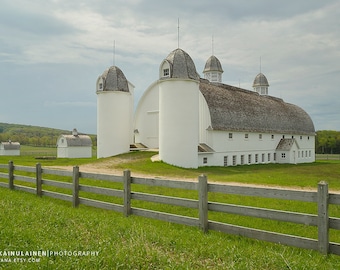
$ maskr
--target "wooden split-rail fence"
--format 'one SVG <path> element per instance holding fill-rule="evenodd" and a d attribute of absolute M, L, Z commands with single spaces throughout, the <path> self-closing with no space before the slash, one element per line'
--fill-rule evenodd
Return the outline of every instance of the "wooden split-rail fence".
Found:
<path fill-rule="evenodd" d="M 126 216 L 134 215 L 181 224 L 199 227 L 203 231 L 213 230 L 236 235 L 302 248 L 316 250 L 323 254 L 335 254 L 340 255 L 340 243 L 329 242 L 329 229 L 340 230 L 340 218 L 329 217 L 328 208 L 330 204 L 340 205 L 340 194 L 328 193 L 328 184 L 323 181 L 319 183 L 316 191 L 309 191 L 227 185 L 208 183 L 206 176 L 202 175 L 198 177 L 198 182 L 179 181 L 150 178 L 132 177 L 130 171 L 126 170 L 122 176 L 81 172 L 78 166 L 73 167 L 73 171 L 60 170 L 44 168 L 38 163 L 36 167 L 20 166 L 14 165 L 10 160 L 9 164 L 0 164 L 0 179 L 7 179 L 8 182 L 0 181 L 0 186 L 33 193 L 39 196 L 47 196 L 71 202 L 76 208 L 79 204 L 121 212 Z M 209 211 L 219 212 L 300 224 L 317 227 L 318 235 L 317 239 L 308 238 L 245 227 L 209 220 L 208 215 Z M 217 193 L 239 195 L 317 203 L 317 213 L 311 214 L 284 211 L 208 201 L 208 195 L 212 192 Z M 198 218 L 132 207 L 131 200 L 137 200 L 185 207 L 189 208 L 198 209 Z M 177 189 L 197 191 L 198 200 L 137 192 L 131 190 L 131 184 L 137 184 L 155 187 L 165 187 L 171 189 Z M 96 186 L 84 185 L 79 182 L 81 178 L 121 183 L 123 187 L 121 190 Z M 117 204 L 99 200 L 95 200 L 79 196 L 80 191 L 122 198 L 123 204 Z M 67 182 L 44 179 L 43 175 L 53 175 L 72 178 L 72 183 Z M 72 195 L 59 192 L 52 192 L 43 188 L 49 186 L 72 190 Z M 31 183 L 34 187 L 16 184 L 15 181 Z M 21 172 L 31 173 L 34 177 L 21 174 L 15 174 Z"/>

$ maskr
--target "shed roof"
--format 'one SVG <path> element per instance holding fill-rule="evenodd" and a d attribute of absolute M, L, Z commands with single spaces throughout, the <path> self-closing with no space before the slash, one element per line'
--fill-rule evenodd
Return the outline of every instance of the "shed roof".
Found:
<path fill-rule="evenodd" d="M 92 146 L 92 142 L 91 138 L 87 135 L 61 135 L 61 137 L 65 138 L 67 142 L 67 146 L 79 147 L 84 146 Z"/>
<path fill-rule="evenodd" d="M 200 90 L 204 97 L 210 110 L 212 129 L 217 130 L 245 131 L 254 132 L 292 134 L 302 134 L 315 135 L 314 125 L 309 115 L 304 110 L 297 106 L 285 102 L 281 99 L 269 96 L 262 96 L 255 92 L 220 83 L 211 83 L 207 80 L 201 78 L 200 83 Z"/>
<path fill-rule="evenodd" d="M 297 144 L 295 140 L 296 139 L 290 138 L 292 139 L 284 139 L 282 138 L 279 143 L 276 149 L 277 150 L 288 151 L 293 147 L 294 143 Z"/>
<path fill-rule="evenodd" d="M 20 143 L 18 142 L 14 142 L 8 141 L 10 142 L 1 142 L 2 148 L 5 150 L 20 150 Z"/>

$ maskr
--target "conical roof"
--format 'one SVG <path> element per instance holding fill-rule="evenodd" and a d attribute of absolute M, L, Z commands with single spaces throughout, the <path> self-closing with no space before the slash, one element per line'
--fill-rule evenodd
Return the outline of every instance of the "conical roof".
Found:
<path fill-rule="evenodd" d="M 199 80 L 200 77 L 197 72 L 196 69 L 195 65 L 191 57 L 183 50 L 179 48 L 173 51 L 169 54 L 165 60 L 166 61 L 170 64 L 171 68 L 170 74 L 169 78 L 182 78 L 186 79 L 187 78 L 192 79 Z"/>
<path fill-rule="evenodd" d="M 128 82 L 123 72 L 119 68 L 115 66 L 111 66 L 109 69 L 105 70 L 101 77 L 103 78 L 104 83 L 103 87 L 103 91 L 116 91 L 129 92 L 128 83 Z"/>
<path fill-rule="evenodd" d="M 205 65 L 205 69 L 204 67 L 203 73 L 208 72 L 215 71 L 219 72 L 223 72 L 223 70 L 220 62 L 216 56 L 212 55 L 213 56 L 210 56 Z"/>
<path fill-rule="evenodd" d="M 253 87 L 260 86 L 269 86 L 269 85 L 268 81 L 266 77 L 263 73 L 259 73 L 255 78 L 253 83 Z"/>

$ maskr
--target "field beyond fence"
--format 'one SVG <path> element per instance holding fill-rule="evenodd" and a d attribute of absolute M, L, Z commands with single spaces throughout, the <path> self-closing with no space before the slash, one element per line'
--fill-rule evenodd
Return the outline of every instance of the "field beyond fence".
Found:
<path fill-rule="evenodd" d="M 39 163 L 34 167 L 14 165 L 12 161 L 7 164 L 0 164 L 0 186 L 32 193 L 41 196 L 46 196 L 67 201 L 77 208 L 81 204 L 119 212 L 126 216 L 134 215 L 181 224 L 198 227 L 203 231 L 213 230 L 291 246 L 308 249 L 316 250 L 323 254 L 330 253 L 340 255 L 340 243 L 330 242 L 330 230 L 340 230 L 340 218 L 329 216 L 329 205 L 340 205 L 340 195 L 328 192 L 328 183 L 320 182 L 314 191 L 295 190 L 229 185 L 209 183 L 207 177 L 203 175 L 199 176 L 196 182 L 169 180 L 150 178 L 132 177 L 130 170 L 125 170 L 123 175 L 99 174 L 83 172 L 76 166 L 70 171 L 43 168 Z M 228 223 L 228 215 L 236 215 L 262 219 L 278 222 L 277 226 L 288 223 L 317 228 L 316 238 L 306 237 L 247 227 Z M 236 204 L 229 204 L 222 201 L 229 196 L 241 196 L 298 202 L 315 204 L 316 213 L 305 213 L 273 209 Z M 176 190 L 184 190 L 188 197 L 176 196 Z M 168 205 L 170 208 L 163 208 L 160 212 L 156 205 Z M 140 186 L 151 188 L 146 193 Z M 224 198 L 221 202 L 214 198 Z"/>

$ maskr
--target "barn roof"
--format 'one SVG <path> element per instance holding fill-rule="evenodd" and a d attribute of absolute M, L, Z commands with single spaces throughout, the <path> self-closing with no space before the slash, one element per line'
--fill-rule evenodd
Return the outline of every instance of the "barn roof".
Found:
<path fill-rule="evenodd" d="M 5 150 L 20 150 L 20 143 L 18 142 L 14 142 L 8 141 L 10 142 L 1 142 L 2 148 Z"/>
<path fill-rule="evenodd" d="M 212 128 L 216 130 L 244 131 L 269 133 L 298 134 L 315 135 L 314 125 L 309 115 L 304 110 L 297 106 L 285 102 L 281 99 L 269 96 L 261 96 L 255 92 L 220 83 L 211 83 L 204 79 L 200 79 L 200 90 L 206 101 L 210 111 Z"/>
<path fill-rule="evenodd" d="M 87 135 L 61 135 L 62 137 L 66 139 L 67 145 L 68 146 L 78 147 L 83 146 L 92 146 L 92 142 L 91 138 Z"/>

